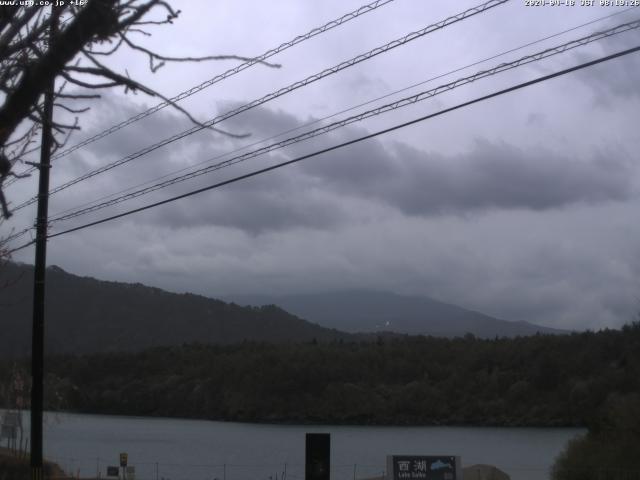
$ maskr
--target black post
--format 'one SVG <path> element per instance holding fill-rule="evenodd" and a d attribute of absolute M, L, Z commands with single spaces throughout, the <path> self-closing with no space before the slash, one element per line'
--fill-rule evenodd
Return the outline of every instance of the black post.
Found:
<path fill-rule="evenodd" d="M 44 361 L 44 322 L 47 226 L 48 222 L 48 205 L 50 160 L 53 141 L 52 136 L 52 124 L 55 78 L 52 79 L 45 93 L 42 124 L 42 133 L 39 172 L 39 186 L 36 231 L 32 337 L 32 363 L 31 367 L 32 375 L 31 398 L 31 462 L 31 480 L 43 480 L 43 383 Z M 54 40 L 56 30 L 57 18 L 55 7 L 52 6 L 51 14 L 52 18 L 49 37 L 50 45 Z"/>
<path fill-rule="evenodd" d="M 326 433 L 306 433 L 305 464 L 305 480 L 330 480 L 330 434 Z"/>

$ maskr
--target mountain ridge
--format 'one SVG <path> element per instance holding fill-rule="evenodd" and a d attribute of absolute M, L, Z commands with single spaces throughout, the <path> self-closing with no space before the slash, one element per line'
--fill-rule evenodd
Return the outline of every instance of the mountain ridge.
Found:
<path fill-rule="evenodd" d="M 72 274 L 55 265 L 47 268 L 46 353 L 94 353 L 120 351 L 137 351 L 152 347 L 194 343 L 227 344 L 246 341 L 274 343 L 320 341 L 373 341 L 377 336 L 396 337 L 405 335 L 460 336 L 470 333 L 481 338 L 524 336 L 538 333 L 565 333 L 521 322 L 509 322 L 424 297 L 412 297 L 389 293 L 363 290 L 337 293 L 274 297 L 262 296 L 262 306 L 245 306 L 191 293 L 175 293 L 142 284 L 107 281 Z M 33 284 L 33 266 L 6 262 L 0 271 L 0 323 L 0 356 L 25 356 L 30 351 L 31 303 Z M 237 296 L 233 301 L 245 302 Z"/>
<path fill-rule="evenodd" d="M 117 351 L 135 351 L 157 346 L 167 346 L 195 343 L 227 344 L 248 341 L 279 343 L 291 342 L 351 340 L 352 335 L 324 328 L 294 316 L 275 306 L 243 307 L 192 293 L 174 293 L 136 283 L 111 282 L 71 274 L 56 266 L 47 268 L 45 339 L 47 353 L 93 353 Z M 0 270 L 0 285 L 7 284 L 0 291 L 0 330 L 6 333 L 0 337 L 0 356 L 25 356 L 30 350 L 30 340 L 32 307 L 33 269 L 31 265 L 7 263 Z"/>
<path fill-rule="evenodd" d="M 370 333 L 390 331 L 401 334 L 442 336 L 449 337 L 462 336 L 469 333 L 481 338 L 508 337 L 542 334 L 563 334 L 571 332 L 537 325 L 522 321 L 514 322 L 500 319 L 449 303 L 422 296 L 413 296 L 373 290 L 361 290 L 355 290 L 293 295 L 272 296 L 262 295 L 240 295 L 223 297 L 241 305 L 263 305 L 274 304 L 297 316 L 328 328 L 336 328 L 349 333 Z"/>

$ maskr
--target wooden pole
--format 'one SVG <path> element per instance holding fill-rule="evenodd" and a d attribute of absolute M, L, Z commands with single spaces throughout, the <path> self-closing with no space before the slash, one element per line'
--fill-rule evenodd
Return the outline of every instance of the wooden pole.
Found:
<path fill-rule="evenodd" d="M 31 369 L 32 377 L 31 400 L 31 452 L 30 459 L 32 480 L 43 480 L 43 399 L 44 355 L 44 316 L 45 294 L 46 258 L 46 242 L 48 218 L 48 204 L 49 182 L 51 151 L 53 142 L 52 123 L 55 81 L 55 76 L 50 82 L 45 93 L 43 111 L 41 148 L 39 170 L 39 187 L 36 229 L 35 264 L 34 279 L 32 346 L 32 362 Z M 49 34 L 49 48 L 52 48 L 57 28 L 57 12 L 53 5 L 51 11 L 52 19 Z"/>

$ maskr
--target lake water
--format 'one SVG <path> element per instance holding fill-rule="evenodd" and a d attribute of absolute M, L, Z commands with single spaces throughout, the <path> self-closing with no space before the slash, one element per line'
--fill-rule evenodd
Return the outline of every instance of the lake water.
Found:
<path fill-rule="evenodd" d="M 104 478 L 107 465 L 118 465 L 119 452 L 128 452 L 129 464 L 136 467 L 136 480 L 300 480 L 304 478 L 304 441 L 306 432 L 326 432 L 331 434 L 332 480 L 352 480 L 381 475 L 385 468 L 385 457 L 389 454 L 460 455 L 464 466 L 479 463 L 494 464 L 508 473 L 513 480 L 547 480 L 549 467 L 569 439 L 581 433 L 581 429 L 565 429 L 426 427 L 281 426 L 189 420 L 70 414 L 46 414 L 44 450 L 45 457 L 57 462 L 70 472 L 93 477 L 99 471 Z"/>

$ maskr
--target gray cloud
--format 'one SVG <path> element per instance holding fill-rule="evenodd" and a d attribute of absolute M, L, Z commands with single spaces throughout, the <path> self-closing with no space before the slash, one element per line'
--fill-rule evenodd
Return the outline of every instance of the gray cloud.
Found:
<path fill-rule="evenodd" d="M 640 200 L 636 195 L 638 138 L 635 134 L 639 71 L 634 55 L 613 62 L 385 136 L 264 175 L 139 214 L 51 240 L 49 261 L 78 274 L 123 281 L 142 282 L 176 291 L 191 291 L 212 296 L 239 293 L 274 293 L 363 288 L 427 295 L 511 320 L 526 320 L 564 328 L 593 328 L 622 325 L 638 310 L 640 238 L 637 216 Z M 281 98 L 220 125 L 230 131 L 253 133 L 241 142 L 205 131 L 52 197 L 52 212 L 164 175 L 323 116 L 518 45 L 541 38 L 611 12 L 614 8 L 567 9 L 568 15 L 556 15 L 554 9 L 531 9 L 512 1 L 508 6 L 482 15 Z M 390 14 L 383 10 L 290 50 L 280 59 L 282 70 L 254 68 L 185 101 L 184 106 L 203 119 L 244 103 L 398 36 L 476 4 L 467 0 L 459 3 L 393 2 L 394 22 L 383 21 Z M 195 54 L 234 52 L 256 54 L 319 24 L 316 3 L 258 6 L 237 2 L 208 16 L 215 8 L 204 2 L 187 10 L 193 22 L 148 41 L 161 50 L 170 44 Z M 52 186 L 191 126 L 180 113 L 167 109 L 62 161 L 52 171 Z M 354 126 L 170 188 L 79 220 L 85 222 L 174 195 L 364 134 L 367 130 Z M 371 131 L 486 93 L 494 88 L 577 63 L 580 59 L 561 56 L 549 61 L 456 90 L 425 103 L 364 124 Z M 189 88 L 236 63 L 168 66 L 156 76 L 140 77 L 161 92 L 172 94 Z M 153 99 L 114 96 L 98 104 L 82 121 L 87 135 L 139 112 L 131 100 L 154 103 Z M 36 189 L 35 178 L 10 191 L 12 202 L 31 197 Z M 588 48 L 593 57 L 623 48 L 623 37 Z M 327 21 L 351 8 L 336 0 L 322 3 Z M 16 227 L 33 225 L 33 216 L 22 210 L 11 220 Z M 280 22 L 263 22 L 264 16 L 287 10 Z M 132 59 L 121 60 L 136 79 L 139 75 Z M 25 250 L 15 259 L 32 261 L 32 251 Z M 237 29 L 237 18 L 245 18 L 244 29 Z M 631 47 L 638 34 L 625 37 Z M 602 29 L 602 23 L 589 26 L 589 30 Z M 566 37 L 584 36 L 586 29 Z"/>
<path fill-rule="evenodd" d="M 538 210 L 562 207 L 574 203 L 583 202 L 594 203 L 628 199 L 632 194 L 632 166 L 623 159 L 600 156 L 584 161 L 564 157 L 542 148 L 526 151 L 505 143 L 496 144 L 485 141 L 477 141 L 475 148 L 466 154 L 451 158 L 438 155 L 427 155 L 413 148 L 397 144 L 394 154 L 402 166 L 400 177 L 392 180 L 389 192 L 392 202 L 404 211 L 413 214 L 448 213 L 462 213 L 490 208 L 522 208 Z"/>
<path fill-rule="evenodd" d="M 224 122 L 225 128 L 234 131 L 245 131 L 247 128 L 251 136 L 248 143 L 263 138 L 267 138 L 298 127 L 302 124 L 313 120 L 314 119 L 302 120 L 291 114 L 279 109 L 271 109 L 264 107 L 256 107 L 230 118 Z M 240 108 L 245 103 L 228 101 L 226 102 L 218 102 L 217 107 L 218 115 Z"/>
<path fill-rule="evenodd" d="M 613 108 L 616 101 L 631 101 L 640 99 L 640 52 L 631 54 L 588 69 L 578 73 L 578 78 L 592 90 L 597 107 Z M 620 35 L 613 36 L 602 41 L 602 54 L 607 55 L 640 45 L 640 31 L 636 29 Z M 637 11 L 630 11 L 609 21 L 607 27 L 608 28 L 627 22 L 635 21 L 639 18 Z M 578 62 L 584 62 L 594 59 L 594 55 L 589 55 L 577 52 L 574 56 Z"/>
<path fill-rule="evenodd" d="M 298 165 L 240 182 L 164 208 L 145 217 L 145 221 L 178 228 L 212 224 L 238 228 L 254 234 L 266 231 L 296 228 L 332 229 L 360 217 L 363 204 L 369 203 L 398 210 L 403 215 L 432 216 L 452 214 L 461 215 L 498 209 L 520 209 L 543 210 L 562 208 L 572 204 L 623 201 L 634 196 L 635 166 L 618 150 L 595 152 L 587 159 L 560 155 L 543 147 L 524 150 L 504 142 L 477 140 L 468 151 L 455 155 L 429 153 L 401 142 L 387 143 L 374 139 L 307 160 Z M 213 146 L 208 135 L 195 136 L 177 148 L 161 150 L 126 167 L 115 169 L 108 179 L 109 185 L 122 187 L 148 180 L 150 163 L 158 176 L 224 152 L 221 145 Z M 366 133 L 361 127 L 348 127 L 313 141 L 311 146 L 304 144 L 251 161 L 240 168 L 205 176 L 159 193 L 154 198 L 162 198 L 213 183 L 237 174 L 282 161 L 327 145 L 339 143 Z M 229 123 L 230 129 L 253 131 L 252 142 L 303 123 L 288 113 L 258 108 Z M 168 125 L 175 121 L 175 113 L 163 112 L 153 116 L 155 125 Z M 147 128 L 142 124 L 131 129 L 139 135 Z M 226 141 L 229 146 L 242 143 Z"/>
<path fill-rule="evenodd" d="M 294 198 L 304 198 L 304 190 L 312 186 L 320 187 L 347 200 L 354 198 L 369 199 L 398 209 L 405 214 L 416 215 L 463 214 L 478 210 L 523 208 L 537 210 L 559 208 L 576 203 L 594 203 L 626 200 L 636 193 L 633 186 L 635 167 L 622 151 L 595 152 L 589 159 L 580 159 L 558 154 L 543 147 L 524 150 L 504 142 L 494 143 L 484 140 L 477 140 L 472 149 L 463 154 L 447 156 L 440 154 L 428 153 L 402 143 L 384 144 L 378 140 L 371 140 L 323 156 L 304 161 L 295 182 L 282 183 L 283 176 L 275 175 L 261 181 L 257 190 L 251 189 L 259 198 L 262 208 L 270 201 L 263 193 L 269 190 Z M 366 133 L 363 129 L 350 127 L 331 134 L 329 144 L 334 144 Z M 281 112 L 269 119 L 266 109 L 259 109 L 260 124 L 279 125 L 284 123 Z M 241 187 L 232 187 L 231 191 L 239 188 L 237 197 L 238 203 L 257 198 Z M 294 155 L 309 152 L 309 147 L 294 148 Z M 246 128 L 255 129 L 259 126 L 251 122 Z M 286 123 L 289 127 L 294 123 L 288 115 Z M 318 148 L 327 143 L 315 142 Z"/>
<path fill-rule="evenodd" d="M 172 204 L 161 212 L 154 212 L 145 220 L 151 224 L 168 225 L 175 228 L 186 228 L 202 225 L 215 225 L 238 228 L 254 235 L 266 231 L 306 228 L 329 229 L 344 222 L 348 217 L 339 199 L 317 189 L 302 180 L 293 172 L 282 171 L 268 174 L 241 182 L 201 196 L 188 202 Z"/>

